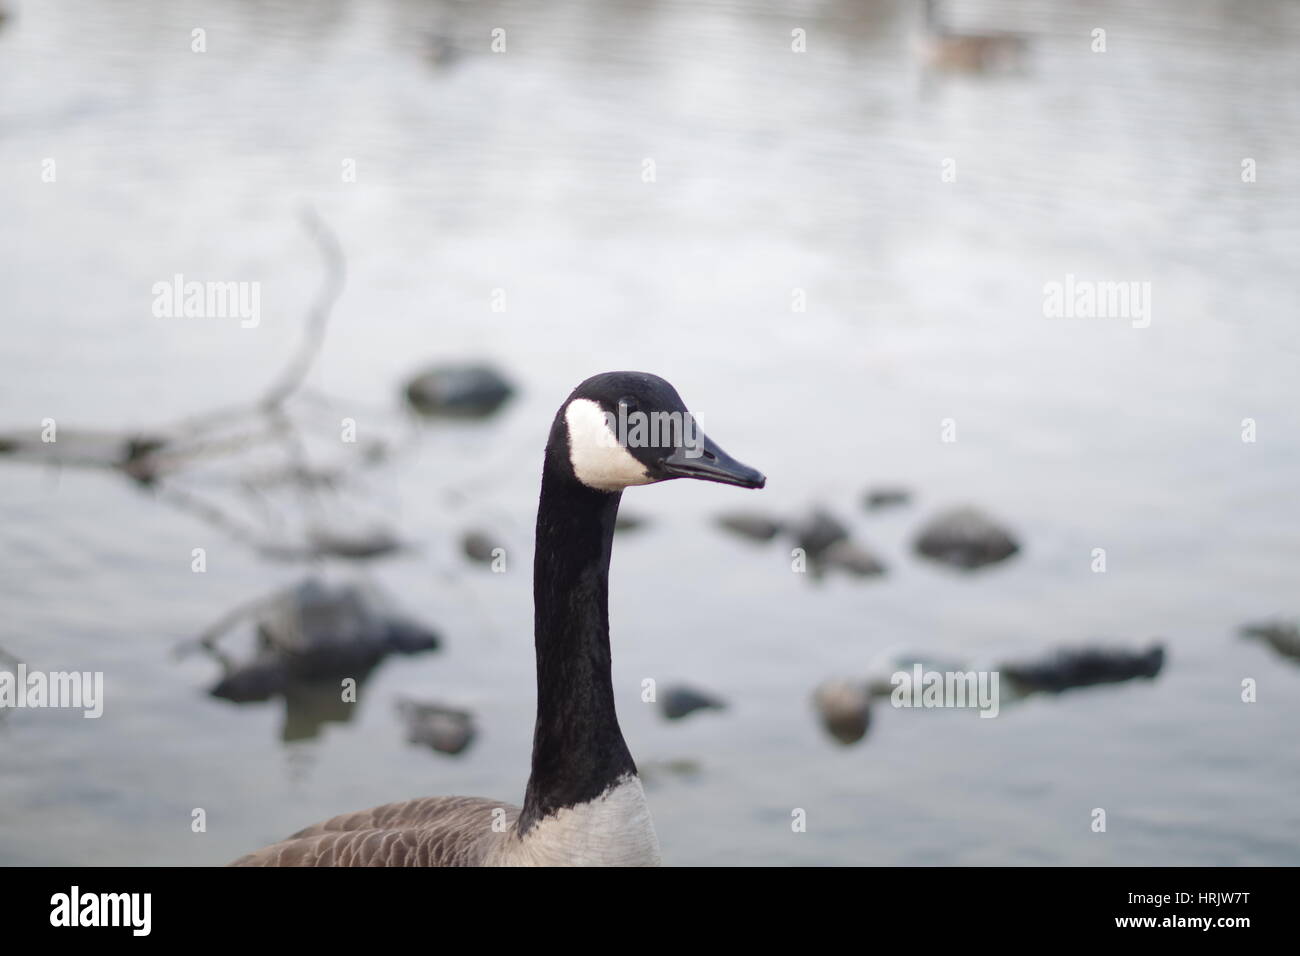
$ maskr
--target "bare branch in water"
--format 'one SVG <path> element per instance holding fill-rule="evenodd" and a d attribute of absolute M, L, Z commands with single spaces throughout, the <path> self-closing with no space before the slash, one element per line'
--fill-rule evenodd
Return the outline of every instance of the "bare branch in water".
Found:
<path fill-rule="evenodd" d="M 310 208 L 303 211 L 301 220 L 320 251 L 324 267 L 322 282 L 307 313 L 300 343 L 291 359 L 257 402 L 206 412 L 148 432 L 62 432 L 59 442 L 44 442 L 27 435 L 0 436 L 0 454 L 53 464 L 113 469 L 156 492 L 157 499 L 218 528 L 266 558 L 285 562 L 325 558 L 366 559 L 400 550 L 404 544 L 383 528 L 343 531 L 328 527 L 322 493 L 333 490 L 341 480 L 341 469 L 326 472 L 311 465 L 304 439 L 285 406 L 300 390 L 318 356 L 326 336 L 330 315 L 345 286 L 346 262 L 340 242 L 328 225 Z M 299 508 L 311 519 L 304 541 L 285 544 L 269 540 L 265 524 L 244 519 L 211 501 L 175 484 L 173 478 L 203 461 L 225 460 L 267 444 L 277 449 L 288 462 L 277 472 L 262 470 L 261 481 L 273 477 L 297 494 Z M 352 458 L 354 465 L 364 465 L 383 457 L 372 452 Z M 246 475 L 236 479 L 246 490 L 257 483 Z M 308 399 L 319 407 L 329 400 L 309 392 Z"/>
<path fill-rule="evenodd" d="M 307 207 L 301 218 L 311 237 L 315 240 L 324 262 L 325 274 L 322 285 L 307 315 L 302 341 L 297 352 L 278 378 L 251 410 L 265 413 L 275 412 L 300 387 L 316 358 L 323 343 L 331 312 L 345 285 L 346 275 L 346 261 L 339 239 L 313 209 Z M 233 418 L 251 411 L 246 405 L 206 413 L 183 420 L 167 430 L 177 438 L 192 436 L 227 423 Z"/>
<path fill-rule="evenodd" d="M 346 279 L 346 263 L 342 249 L 337 237 L 314 211 L 309 208 L 302 215 L 303 222 L 317 243 L 325 262 L 325 282 L 310 310 L 299 351 L 286 370 L 261 401 L 260 406 L 264 411 L 276 409 L 297 390 L 313 364 L 323 342 L 330 314 L 345 285 Z"/>
<path fill-rule="evenodd" d="M 205 651 L 217 659 L 227 671 L 233 668 L 234 662 L 217 647 L 218 640 L 244 619 L 251 617 L 276 599 L 277 594 L 271 594 L 243 603 L 225 614 L 195 637 L 179 642 L 173 649 L 174 656 L 179 659 L 186 657 L 197 651 Z"/>

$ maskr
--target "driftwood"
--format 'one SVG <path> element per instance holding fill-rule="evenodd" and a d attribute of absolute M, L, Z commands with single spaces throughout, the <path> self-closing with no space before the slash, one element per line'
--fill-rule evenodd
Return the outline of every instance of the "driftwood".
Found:
<path fill-rule="evenodd" d="M 253 519 L 178 480 L 202 464 L 226 461 L 258 451 L 274 452 L 279 464 L 260 462 L 224 481 L 248 498 L 265 504 L 267 493 L 286 489 L 297 495 L 303 510 L 323 511 L 316 496 L 339 491 L 354 470 L 384 460 L 387 450 L 377 442 L 364 445 L 344 463 L 322 468 L 309 462 L 298 417 L 290 413 L 289 402 L 299 395 L 324 342 L 332 310 L 346 283 L 346 261 L 338 238 L 313 211 L 303 213 L 303 224 L 320 253 L 323 265 L 322 282 L 306 314 L 300 343 L 288 362 L 258 399 L 250 403 L 211 410 L 143 430 L 108 432 L 59 427 L 55 441 L 47 442 L 29 433 L 0 433 L 0 456 L 62 467 L 96 468 L 119 472 L 160 501 L 224 532 L 270 560 L 296 561 L 330 557 L 359 560 L 389 554 L 403 545 L 384 528 L 344 531 L 331 527 L 310 527 L 294 541 L 268 539 L 264 521 Z M 332 400 L 312 392 L 307 399 L 319 406 Z M 207 484 L 223 481 L 205 475 Z"/>

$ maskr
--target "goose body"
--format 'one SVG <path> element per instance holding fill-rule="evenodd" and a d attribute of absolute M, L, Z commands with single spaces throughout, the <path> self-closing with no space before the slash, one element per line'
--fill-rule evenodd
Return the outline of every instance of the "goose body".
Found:
<path fill-rule="evenodd" d="M 538 702 L 530 776 L 521 808 L 478 797 L 427 797 L 337 816 L 237 860 L 236 866 L 372 866 L 659 865 L 659 845 L 637 771 L 618 724 L 612 687 L 608 619 L 608 573 L 620 495 L 629 486 L 687 477 L 761 489 L 766 481 L 760 473 L 732 459 L 698 430 L 674 388 L 662 379 L 642 372 L 613 372 L 591 377 L 576 388 L 556 414 L 546 448 L 537 521 L 534 584 Z"/>

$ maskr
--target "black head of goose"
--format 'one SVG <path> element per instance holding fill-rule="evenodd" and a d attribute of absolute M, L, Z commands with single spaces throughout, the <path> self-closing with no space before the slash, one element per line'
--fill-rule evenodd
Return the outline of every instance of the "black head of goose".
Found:
<path fill-rule="evenodd" d="M 608 574 L 618 507 L 624 488 L 678 478 L 691 478 L 762 489 L 765 476 L 730 457 L 700 431 L 675 389 L 658 376 L 636 372 L 609 372 L 587 379 L 570 394 L 555 417 L 546 447 L 537 520 L 534 568 L 535 633 L 538 698 L 531 771 L 522 808 L 472 797 L 422 798 L 335 817 L 236 861 L 236 865 L 272 866 L 573 865 L 653 865 L 659 862 L 658 843 L 634 763 L 618 726 L 612 685 L 608 619 Z"/>

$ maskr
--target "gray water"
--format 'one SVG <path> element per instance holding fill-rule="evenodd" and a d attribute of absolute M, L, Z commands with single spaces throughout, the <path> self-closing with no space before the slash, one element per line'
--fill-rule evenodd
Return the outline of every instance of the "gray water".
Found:
<path fill-rule="evenodd" d="M 1027 33 L 1029 63 L 1005 76 L 949 76 L 922 69 L 912 42 L 921 17 L 916 3 L 336 3 L 23 3 L 0 30 L 0 431 L 142 429 L 257 398 L 293 353 L 321 270 L 297 216 L 313 207 L 345 247 L 349 280 L 306 385 L 332 402 L 298 408 L 322 463 L 349 460 L 336 438 L 343 415 L 396 452 L 311 506 L 331 520 L 390 525 L 418 548 L 358 566 L 267 561 L 234 536 L 107 471 L 0 461 L 0 647 L 35 669 L 104 671 L 105 715 L 23 710 L 0 719 L 0 864 L 217 864 L 334 813 L 423 794 L 468 793 L 519 801 L 527 775 L 533 709 L 530 542 L 543 440 L 555 408 L 576 382 L 602 369 L 641 368 L 669 378 L 722 446 L 770 476 L 763 493 L 690 482 L 630 490 L 622 505 L 651 523 L 617 540 L 611 589 L 615 683 L 624 735 L 642 767 L 666 862 L 677 864 L 1239 864 L 1300 862 L 1300 667 L 1235 634 L 1243 621 L 1299 611 L 1296 251 L 1300 246 L 1300 3 L 951 3 L 954 25 Z M 354 719 L 285 744 L 281 703 L 237 706 L 205 696 L 217 666 L 172 651 L 231 608 L 315 572 L 366 576 L 447 637 L 443 653 L 387 661 L 364 687 Z M 1101 639 L 1135 646 L 1159 638 L 1169 651 L 1159 679 L 1028 699 L 993 719 L 877 707 L 865 741 L 840 748 L 817 725 L 808 696 L 823 678 L 860 675 L 890 647 L 985 661 Z M 792 574 L 788 545 L 752 546 L 719 533 L 711 516 L 738 506 L 796 515 L 821 502 L 890 566 L 879 581 Z M 399 409 L 399 383 L 424 361 L 486 356 L 519 383 L 520 397 L 490 422 L 413 428 Z M 913 558 L 908 542 L 929 514 L 966 501 L 990 511 L 1021 536 L 1021 555 L 967 576 Z M 262 321 L 153 318 L 151 288 L 174 275 L 262 283 Z M 1151 321 L 1044 318 L 1043 285 L 1066 277 L 1151 282 Z M 393 703 L 403 695 L 467 706 L 479 716 L 480 739 L 454 759 L 406 745 Z M 174 479 L 275 533 L 305 519 L 295 496 L 251 503 L 225 482 L 240 464 L 213 461 Z M 669 724 L 640 699 L 643 679 L 686 681 L 725 696 L 731 708 Z M 505 574 L 466 564 L 456 542 L 468 527 L 487 527 L 508 542 Z M 881 481 L 914 489 L 912 506 L 868 515 L 859 495 Z M 430 33 L 464 51 L 441 66 L 426 57 Z M 652 771 L 679 759 L 699 765 L 692 775 Z M 507 52 L 489 52 L 494 27 L 506 29 Z M 207 573 L 191 572 L 193 548 L 207 549 Z M 207 833 L 191 833 L 192 809 L 207 811 Z M 1258 702 L 1241 702 L 1243 679 L 1258 681 Z M 1096 807 L 1107 809 L 1107 833 L 1089 829 Z M 194 28 L 206 29 L 207 53 L 190 51 Z M 791 832 L 792 809 L 806 810 L 807 832 Z M 806 30 L 807 53 L 790 51 L 794 28 Z"/>

